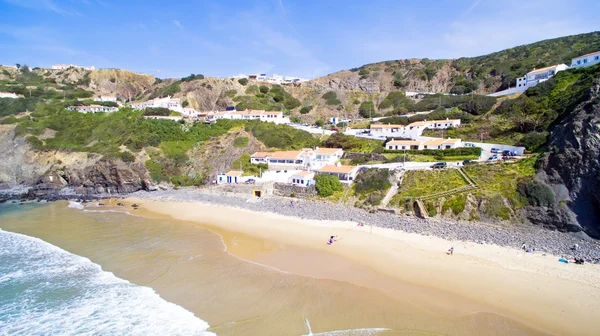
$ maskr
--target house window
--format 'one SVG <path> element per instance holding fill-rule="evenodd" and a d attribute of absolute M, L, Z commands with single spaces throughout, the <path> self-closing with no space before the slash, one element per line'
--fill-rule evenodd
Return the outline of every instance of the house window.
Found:
<path fill-rule="evenodd" d="M 587 58 L 583 60 L 583 63 L 586 64 L 588 60 L 587 59 Z"/>
<path fill-rule="evenodd" d="M 581 64 L 581 60 L 578 60 L 577 63 L 579 66 Z"/>
<path fill-rule="evenodd" d="M 595 55 L 594 60 L 600 60 L 600 56 L 596 56 Z"/>
<path fill-rule="evenodd" d="M 424 145 L 424 149 L 427 149 L 427 145 Z"/>

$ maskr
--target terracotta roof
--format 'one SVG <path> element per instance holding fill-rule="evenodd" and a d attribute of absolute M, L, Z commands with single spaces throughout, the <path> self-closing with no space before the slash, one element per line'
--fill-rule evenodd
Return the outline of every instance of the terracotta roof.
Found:
<path fill-rule="evenodd" d="M 243 175 L 243 171 L 237 171 L 233 170 L 228 172 L 224 175 L 229 176 L 235 176 L 239 177 Z"/>
<path fill-rule="evenodd" d="M 535 69 L 529 72 L 528 73 L 528 74 L 540 72 L 543 72 L 553 68 L 555 68 L 559 65 L 555 65 L 551 66 L 538 69 Z"/>
<path fill-rule="evenodd" d="M 371 129 L 376 128 L 403 128 L 406 126 L 402 125 L 386 124 L 372 124 L 371 127 Z"/>
<path fill-rule="evenodd" d="M 274 151 L 270 157 L 272 159 L 294 159 L 298 157 L 302 152 L 300 151 L 276 151 L 275 153 Z"/>
<path fill-rule="evenodd" d="M 305 171 L 301 171 L 301 172 L 294 174 L 294 176 L 309 176 L 314 175 L 314 172 Z"/>
<path fill-rule="evenodd" d="M 271 154 L 273 153 L 265 152 L 257 152 L 251 155 L 252 158 L 262 158 L 266 157 Z"/>
<path fill-rule="evenodd" d="M 423 145 L 426 146 L 437 146 L 445 144 L 454 144 L 462 140 L 458 139 L 439 139 L 437 140 L 432 140 L 423 142 Z"/>
<path fill-rule="evenodd" d="M 326 165 L 316 171 L 320 172 L 329 173 L 338 173 L 347 174 L 351 172 L 353 170 L 357 168 L 357 166 L 339 165 Z"/>
<path fill-rule="evenodd" d="M 386 144 L 399 145 L 420 145 L 421 143 L 420 141 L 404 140 L 393 140 L 389 142 Z"/>
<path fill-rule="evenodd" d="M 317 154 L 330 155 L 334 154 L 341 150 L 343 149 L 341 148 L 319 148 L 315 151 Z"/>

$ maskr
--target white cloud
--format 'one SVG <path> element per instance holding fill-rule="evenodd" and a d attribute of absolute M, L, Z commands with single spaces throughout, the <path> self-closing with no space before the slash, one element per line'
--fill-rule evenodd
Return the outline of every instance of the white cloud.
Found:
<path fill-rule="evenodd" d="M 184 26 L 177 20 L 173 20 L 173 24 L 177 27 L 181 29 L 184 29 Z"/>

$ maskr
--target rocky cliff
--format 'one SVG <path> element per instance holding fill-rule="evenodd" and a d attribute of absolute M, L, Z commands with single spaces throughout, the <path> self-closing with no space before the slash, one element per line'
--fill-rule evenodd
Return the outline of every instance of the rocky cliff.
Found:
<path fill-rule="evenodd" d="M 556 206 L 551 208 L 544 208 L 530 209 L 528 216 L 533 222 L 551 224 L 573 231 L 583 230 L 590 236 L 600 238 L 600 76 L 594 82 L 576 107 L 570 112 L 561 117 L 550 130 L 549 141 L 549 150 L 539 162 L 538 179 L 547 183 L 552 187 L 556 196 Z"/>
<path fill-rule="evenodd" d="M 103 160 L 100 155 L 91 153 L 55 151 L 33 151 L 26 139 L 14 136 L 14 125 L 0 125 L 0 179 L 0 192 L 20 195 L 25 194 L 34 197 L 51 197 L 61 194 L 74 194 L 85 195 L 127 193 L 139 190 L 150 190 L 155 189 L 144 165 L 139 162 L 126 163 L 120 160 Z"/>

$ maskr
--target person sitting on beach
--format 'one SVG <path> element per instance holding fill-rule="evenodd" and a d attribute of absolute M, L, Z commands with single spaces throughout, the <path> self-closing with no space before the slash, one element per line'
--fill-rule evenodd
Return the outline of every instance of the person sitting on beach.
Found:
<path fill-rule="evenodd" d="M 333 237 L 332 235 L 328 241 L 328 245 L 332 245 L 333 241 Z"/>
<path fill-rule="evenodd" d="M 358 223 L 357 226 L 362 227 L 365 225 L 361 223 Z"/>
<path fill-rule="evenodd" d="M 448 250 L 447 254 L 449 255 L 453 255 L 454 248 L 452 247 Z"/>

